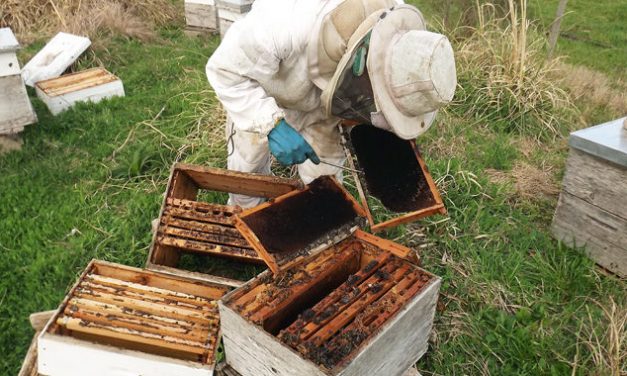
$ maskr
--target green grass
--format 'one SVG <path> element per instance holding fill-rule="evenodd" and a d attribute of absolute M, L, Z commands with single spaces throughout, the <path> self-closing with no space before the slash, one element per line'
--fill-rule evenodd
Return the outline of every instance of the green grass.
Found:
<path fill-rule="evenodd" d="M 171 164 L 178 160 L 224 167 L 225 153 L 222 141 L 222 121 L 215 113 L 216 103 L 204 76 L 204 66 L 218 40 L 188 39 L 175 29 L 162 32 L 162 40 L 147 44 L 120 39 L 108 43 L 108 50 L 90 54 L 81 60 L 81 67 L 93 65 L 96 57 L 124 81 L 127 96 L 97 104 L 84 104 L 53 118 L 33 96 L 40 122 L 24 131 L 24 149 L 0 157 L 0 354 L 0 375 L 16 375 L 33 333 L 28 322 L 29 313 L 55 308 L 90 259 L 97 258 L 139 267 L 145 263 L 151 235 L 150 221 L 157 216 Z M 521 197 L 510 184 L 490 181 L 487 168 L 509 173 L 520 160 L 537 166 L 545 162 L 557 167 L 556 180 L 562 169 L 567 150 L 560 141 L 537 144 L 529 151 L 519 146 L 524 139 L 445 112 L 420 143 L 432 173 L 444 193 L 449 215 L 423 221 L 426 237 L 417 239 L 415 225 L 398 229 L 387 235 L 411 246 L 422 246 L 423 267 L 444 278 L 430 350 L 418 365 L 423 374 L 571 374 L 576 363 L 575 375 L 609 374 L 608 370 L 596 361 L 586 341 L 588 333 L 602 334 L 609 325 L 596 302 L 608 308 L 614 300 L 625 312 L 627 297 L 625 282 L 603 272 L 577 250 L 567 249 L 551 238 L 549 228 L 556 201 L 556 196 Z M 595 13 L 604 14 L 615 8 L 596 5 Z M 216 270 L 216 266 L 189 262 L 190 266 Z M 574 54 L 571 59 L 585 63 L 587 58 Z M 37 48 L 31 46 L 23 55 L 32 54 Z"/>

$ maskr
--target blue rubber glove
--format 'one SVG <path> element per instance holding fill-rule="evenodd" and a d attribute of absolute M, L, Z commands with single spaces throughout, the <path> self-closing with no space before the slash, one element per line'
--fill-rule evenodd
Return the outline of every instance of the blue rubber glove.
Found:
<path fill-rule="evenodd" d="M 313 149 L 299 133 L 282 118 L 280 121 L 268 135 L 269 145 L 270 151 L 282 165 L 288 166 L 302 163 L 309 159 L 315 164 L 319 164 L 320 160 Z"/>

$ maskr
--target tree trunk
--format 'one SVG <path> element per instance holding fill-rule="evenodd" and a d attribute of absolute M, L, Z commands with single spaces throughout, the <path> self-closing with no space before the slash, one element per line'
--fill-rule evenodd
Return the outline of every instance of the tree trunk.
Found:
<path fill-rule="evenodd" d="M 568 0 L 560 0 L 556 13 L 556 17 L 552 24 L 549 36 L 549 44 L 548 59 L 552 58 L 552 56 L 556 47 L 557 42 L 559 35 L 561 24 L 566 8 Z"/>

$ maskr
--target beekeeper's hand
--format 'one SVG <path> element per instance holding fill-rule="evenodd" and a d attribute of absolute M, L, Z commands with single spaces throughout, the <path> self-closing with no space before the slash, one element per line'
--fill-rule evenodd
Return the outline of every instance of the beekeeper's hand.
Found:
<path fill-rule="evenodd" d="M 282 165 L 288 166 L 302 163 L 309 159 L 315 164 L 319 164 L 320 160 L 310 145 L 298 132 L 283 119 L 281 119 L 268 135 L 269 145 L 270 151 Z"/>

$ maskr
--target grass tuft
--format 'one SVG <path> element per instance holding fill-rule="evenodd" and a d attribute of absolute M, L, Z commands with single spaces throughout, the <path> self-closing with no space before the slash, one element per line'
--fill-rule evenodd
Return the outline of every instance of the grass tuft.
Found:
<path fill-rule="evenodd" d="M 546 60 L 544 51 L 546 40 L 541 36 L 527 17 L 527 0 L 516 1 L 510 0 L 507 17 L 499 17 L 494 4 L 477 4 L 478 23 L 476 27 L 462 27 L 448 33 L 454 39 L 457 52 L 458 73 L 460 86 L 455 103 L 451 109 L 457 115 L 487 123 L 496 130 L 530 136 L 546 140 L 562 135 L 568 129 L 577 112 L 567 92 L 560 87 L 555 76 L 558 65 L 557 60 Z"/>
<path fill-rule="evenodd" d="M 62 31 L 88 36 L 93 39 L 100 39 L 112 35 L 120 35 L 145 41 L 155 37 L 154 27 L 163 26 L 182 20 L 182 11 L 176 3 L 169 0 L 11 0 L 3 0 L 0 4 L 0 27 L 11 27 L 22 41 L 30 41 L 39 38 L 44 35 Z"/>

